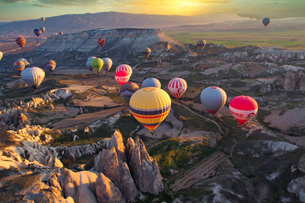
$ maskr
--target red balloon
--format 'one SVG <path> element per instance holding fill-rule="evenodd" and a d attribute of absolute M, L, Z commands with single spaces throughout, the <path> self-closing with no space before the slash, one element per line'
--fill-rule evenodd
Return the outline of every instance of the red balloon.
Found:
<path fill-rule="evenodd" d="M 97 41 L 100 46 L 103 47 L 104 43 L 105 45 L 105 40 L 103 38 L 99 38 L 101 39 L 97 39 L 99 40 Z"/>
<path fill-rule="evenodd" d="M 252 97 L 246 96 L 237 96 L 231 100 L 229 107 L 231 113 L 240 124 L 241 125 L 245 124 L 248 121 L 254 117 L 257 113 L 258 109 L 258 105 L 256 101 Z"/>
<path fill-rule="evenodd" d="M 127 71 L 131 76 L 132 72 L 132 69 L 129 65 L 125 64 L 123 64 L 119 65 L 116 69 L 116 72 L 121 71 Z"/>
<path fill-rule="evenodd" d="M 117 73 L 116 71 L 115 78 L 120 85 L 122 85 L 128 82 L 130 78 L 130 74 L 126 71 L 118 71 Z"/>

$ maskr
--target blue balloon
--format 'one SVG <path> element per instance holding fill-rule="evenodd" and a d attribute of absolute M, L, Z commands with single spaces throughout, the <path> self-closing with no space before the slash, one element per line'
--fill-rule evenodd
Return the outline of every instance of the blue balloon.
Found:
<path fill-rule="evenodd" d="M 265 18 L 262 20 L 262 24 L 263 23 L 265 27 L 270 23 L 270 19 L 269 18 Z"/>
<path fill-rule="evenodd" d="M 39 37 L 40 37 L 41 33 L 42 35 L 42 30 L 38 29 L 34 29 L 34 34 Z"/>
<path fill-rule="evenodd" d="M 145 79 L 142 83 L 142 88 L 148 87 L 152 87 L 161 88 L 161 84 L 159 80 L 155 78 L 149 78 Z"/>

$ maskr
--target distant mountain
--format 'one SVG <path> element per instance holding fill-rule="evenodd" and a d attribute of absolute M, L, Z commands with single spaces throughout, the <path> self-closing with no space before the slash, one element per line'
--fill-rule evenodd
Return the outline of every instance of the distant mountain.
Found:
<path fill-rule="evenodd" d="M 198 16 L 157 15 L 135 14 L 112 12 L 101 12 L 103 13 L 85 14 L 81 14 L 65 15 L 46 18 L 44 24 L 40 19 L 21 21 L 17 21 L 3 24 L 0 24 L 0 35 L 32 35 L 33 29 L 42 27 L 42 26 L 46 28 L 46 34 L 48 36 L 61 31 L 65 33 L 72 33 L 87 30 L 101 28 L 160 28 L 184 25 L 216 23 L 225 21 L 226 20 L 237 21 L 247 19 L 247 18 L 240 17 L 234 14 L 210 14 Z"/>

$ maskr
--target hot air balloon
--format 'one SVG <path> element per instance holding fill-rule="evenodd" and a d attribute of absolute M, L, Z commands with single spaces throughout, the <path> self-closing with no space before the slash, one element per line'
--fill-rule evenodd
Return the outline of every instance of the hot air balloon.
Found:
<path fill-rule="evenodd" d="M 132 69 L 129 65 L 125 64 L 123 64 L 119 65 L 116 69 L 116 72 L 121 71 L 123 70 L 128 72 L 130 75 L 130 77 L 132 73 Z"/>
<path fill-rule="evenodd" d="M 270 22 L 270 19 L 269 18 L 265 18 L 262 20 L 262 24 L 263 23 L 266 28 L 267 26 Z"/>
<path fill-rule="evenodd" d="M 45 27 L 41 27 L 40 30 L 43 32 L 41 33 L 45 33 L 46 30 Z"/>
<path fill-rule="evenodd" d="M 38 67 L 31 67 L 27 68 L 23 71 L 22 72 L 21 76 L 22 78 L 27 84 L 35 89 L 37 89 L 43 80 L 45 76 L 45 74 L 44 70 Z"/>
<path fill-rule="evenodd" d="M 86 67 L 92 72 L 93 69 L 91 63 L 93 59 L 95 59 L 97 58 L 93 56 L 88 58 L 86 63 Z"/>
<path fill-rule="evenodd" d="M 0 62 L 2 58 L 3 56 L 3 54 L 0 50 Z"/>
<path fill-rule="evenodd" d="M 24 62 L 26 68 L 27 67 L 31 64 L 24 58 L 20 58 L 15 61 L 20 61 Z"/>
<path fill-rule="evenodd" d="M 146 78 L 142 83 L 142 88 L 148 87 L 152 87 L 161 88 L 161 84 L 159 80 L 155 78 L 150 77 L 152 78 Z"/>
<path fill-rule="evenodd" d="M 149 57 L 151 53 L 151 49 L 147 47 L 148 48 L 145 48 L 142 52 L 142 53 L 145 57 L 147 60 L 148 58 Z"/>
<path fill-rule="evenodd" d="M 135 83 L 132 82 L 128 82 L 126 83 L 120 87 L 120 94 L 125 100 L 129 101 L 131 97 L 139 88 L 139 86 Z"/>
<path fill-rule="evenodd" d="M 99 40 L 97 41 L 100 46 L 103 47 L 104 43 L 105 45 L 105 40 L 103 38 L 99 38 L 101 39 L 97 39 Z"/>
<path fill-rule="evenodd" d="M 139 90 L 133 94 L 131 98 L 129 103 L 131 112 L 134 117 L 145 127 L 152 133 L 161 123 L 165 119 L 169 113 L 171 108 L 171 100 L 168 94 L 163 90 L 159 88 L 152 87 L 148 87 Z"/>
<path fill-rule="evenodd" d="M 200 98 L 201 102 L 206 109 L 212 114 L 214 114 L 222 108 L 225 104 L 227 100 L 227 96 L 224 90 L 218 87 L 217 87 L 211 86 L 213 87 L 208 87 L 204 89 L 201 93 Z"/>
<path fill-rule="evenodd" d="M 41 33 L 42 35 L 42 30 L 38 29 L 34 29 L 34 34 L 39 37 L 40 37 Z"/>
<path fill-rule="evenodd" d="M 63 35 L 63 34 L 62 30 L 60 33 L 59 31 L 59 35 Z"/>
<path fill-rule="evenodd" d="M 53 72 L 56 67 L 56 62 L 54 60 L 50 60 L 45 64 L 45 68 L 46 68 L 51 72 Z"/>
<path fill-rule="evenodd" d="M 104 63 L 102 59 L 98 58 L 94 58 L 96 59 L 92 59 L 91 64 L 92 68 L 98 72 L 99 73 L 102 68 Z"/>
<path fill-rule="evenodd" d="M 175 78 L 171 80 L 170 81 L 168 84 L 168 88 L 171 93 L 178 99 L 183 95 L 187 88 L 187 84 L 185 80 L 181 78 Z"/>
<path fill-rule="evenodd" d="M 109 71 L 112 66 L 112 60 L 109 58 L 102 58 L 102 59 L 104 63 L 103 68 L 107 73 Z"/>
<path fill-rule="evenodd" d="M 206 41 L 204 40 L 199 40 L 197 43 L 197 48 L 198 46 L 200 50 L 203 50 L 204 49 L 206 45 Z"/>
<path fill-rule="evenodd" d="M 25 63 L 22 61 L 15 61 L 13 65 L 15 70 L 18 71 L 19 71 L 20 74 L 25 68 Z"/>
<path fill-rule="evenodd" d="M 41 21 L 44 22 L 45 22 L 45 18 L 43 17 L 41 17 Z"/>
<path fill-rule="evenodd" d="M 26 39 L 23 37 L 18 37 L 16 38 L 16 42 L 22 49 L 24 47 L 26 43 Z"/>
<path fill-rule="evenodd" d="M 229 108 L 231 113 L 240 124 L 241 125 L 242 125 L 254 117 L 257 113 L 258 109 L 258 105 L 256 101 L 252 98 L 248 96 L 237 96 L 230 101 Z"/>
<path fill-rule="evenodd" d="M 122 70 L 123 71 L 119 71 L 115 73 L 115 78 L 120 85 L 122 85 L 128 82 L 130 78 L 130 74 L 126 71 Z"/>

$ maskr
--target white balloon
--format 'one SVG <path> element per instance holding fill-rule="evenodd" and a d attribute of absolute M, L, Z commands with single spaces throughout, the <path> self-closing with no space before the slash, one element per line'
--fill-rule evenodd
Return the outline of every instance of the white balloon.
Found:
<path fill-rule="evenodd" d="M 21 74 L 22 79 L 30 86 L 34 88 L 35 89 L 37 89 L 43 80 L 45 76 L 45 71 L 42 69 L 38 67 L 30 67 L 25 69 L 24 69 Z"/>

